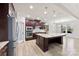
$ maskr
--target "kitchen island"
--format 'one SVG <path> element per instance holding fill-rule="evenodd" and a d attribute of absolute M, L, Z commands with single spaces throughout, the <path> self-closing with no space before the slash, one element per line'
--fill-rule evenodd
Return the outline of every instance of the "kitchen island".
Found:
<path fill-rule="evenodd" d="M 48 47 L 50 43 L 56 43 L 63 44 L 63 36 L 67 35 L 65 33 L 59 34 L 61 33 L 54 33 L 52 34 L 36 34 L 37 37 L 36 42 L 36 43 L 44 52 L 48 50 Z"/>

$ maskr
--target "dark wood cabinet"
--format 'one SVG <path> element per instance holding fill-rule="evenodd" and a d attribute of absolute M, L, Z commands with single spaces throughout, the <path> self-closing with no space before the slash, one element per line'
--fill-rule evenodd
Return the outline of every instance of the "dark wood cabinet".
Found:
<path fill-rule="evenodd" d="M 45 52 L 48 50 L 49 44 L 54 43 L 55 43 L 63 44 L 63 36 L 61 35 L 62 36 L 57 36 L 55 37 L 47 35 L 49 36 L 47 37 L 41 36 L 44 34 L 38 35 L 40 34 L 35 35 L 37 36 L 36 43 L 39 47 L 41 49 Z"/>
<path fill-rule="evenodd" d="M 0 45 L 2 41 L 3 42 L 8 41 L 8 17 L 7 17 L 9 9 L 9 4 L 7 3 L 0 3 Z M 2 49 L 0 46 L 0 56 L 4 56 L 7 55 L 7 45 L 4 45 Z"/>
<path fill-rule="evenodd" d="M 41 48 L 44 52 L 48 50 L 48 39 L 45 38 L 40 36 L 37 36 L 36 43 L 40 48 L 40 50 Z"/>
<path fill-rule="evenodd" d="M 0 42 L 0 56 L 4 56 L 8 55 L 8 46 L 7 46 L 9 42 L 10 41 L 3 41 L 5 42 Z"/>
<path fill-rule="evenodd" d="M 0 41 L 7 41 L 8 39 L 8 18 L 7 17 L 8 13 L 9 9 L 8 11 L 9 7 L 8 5 L 10 4 L 6 3 L 0 3 Z"/>
<path fill-rule="evenodd" d="M 7 48 L 8 48 L 6 44 L 0 51 L 0 56 L 6 56 L 7 54 Z"/>

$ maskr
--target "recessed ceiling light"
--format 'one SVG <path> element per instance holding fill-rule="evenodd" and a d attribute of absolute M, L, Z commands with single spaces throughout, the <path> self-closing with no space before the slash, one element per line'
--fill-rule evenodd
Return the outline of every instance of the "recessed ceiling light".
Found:
<path fill-rule="evenodd" d="M 47 11 L 44 11 L 44 14 L 47 14 Z"/>
<path fill-rule="evenodd" d="M 34 8 L 31 4 L 29 8 L 32 9 Z"/>

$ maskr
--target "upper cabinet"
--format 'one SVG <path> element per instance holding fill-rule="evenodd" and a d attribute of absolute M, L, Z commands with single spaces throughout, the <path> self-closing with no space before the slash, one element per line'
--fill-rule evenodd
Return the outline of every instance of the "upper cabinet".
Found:
<path fill-rule="evenodd" d="M 9 9 L 8 11 L 9 7 L 9 4 L 7 3 L 0 3 L 0 41 L 7 41 L 8 39 L 8 18 L 7 17 L 8 13 Z"/>
<path fill-rule="evenodd" d="M 9 3 L 0 3 L 0 19 L 2 17 L 6 17 L 6 16 L 8 13 L 8 7 L 9 9 L 8 4 Z"/>

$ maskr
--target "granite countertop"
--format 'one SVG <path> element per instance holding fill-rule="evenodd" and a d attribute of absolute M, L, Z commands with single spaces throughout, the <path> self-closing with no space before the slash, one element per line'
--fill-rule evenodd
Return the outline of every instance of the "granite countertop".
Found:
<path fill-rule="evenodd" d="M 35 34 L 46 38 L 56 37 L 63 36 L 67 35 L 64 33 L 52 33 L 54 34 L 49 33 L 47 34 Z"/>
<path fill-rule="evenodd" d="M 0 50 L 6 45 L 10 42 L 8 41 L 2 41 L 4 42 L 0 42 Z"/>
<path fill-rule="evenodd" d="M 39 30 L 33 30 L 33 33 L 45 32 L 47 31 L 41 29 Z"/>

